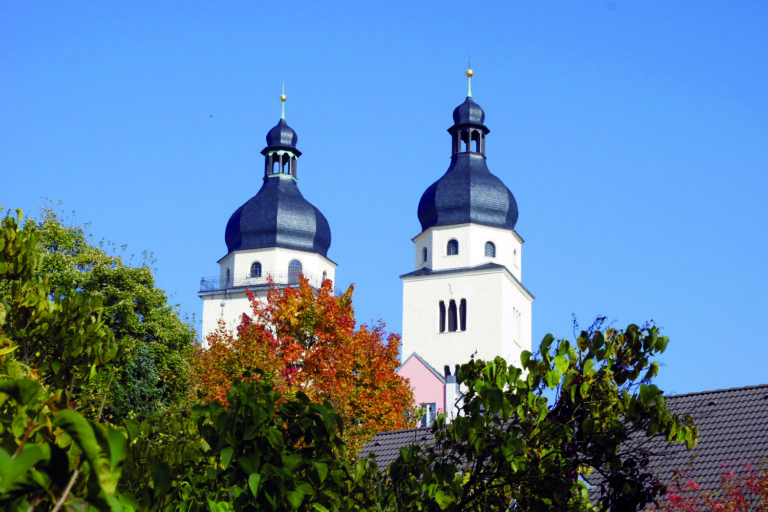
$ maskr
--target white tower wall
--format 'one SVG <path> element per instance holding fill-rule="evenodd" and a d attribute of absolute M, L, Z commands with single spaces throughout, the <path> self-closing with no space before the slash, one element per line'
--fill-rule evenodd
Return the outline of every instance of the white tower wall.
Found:
<path fill-rule="evenodd" d="M 423 275 L 403 275 L 403 357 L 407 358 L 411 353 L 416 352 L 433 367 L 441 371 L 446 364 L 450 367 L 466 362 L 472 357 L 489 360 L 499 355 L 518 366 L 521 350 L 531 350 L 531 306 L 533 298 L 516 277 L 503 265 L 430 272 Z M 448 308 L 452 299 L 459 309 L 462 298 L 466 301 L 466 320 L 463 331 L 459 317 L 456 331 L 450 332 L 448 324 Z M 444 331 L 440 329 L 440 300 L 446 305 L 446 317 Z"/>
<path fill-rule="evenodd" d="M 243 313 L 252 315 L 252 308 L 246 294 L 246 288 L 260 299 L 266 298 L 269 288 L 269 278 L 275 285 L 282 286 L 298 283 L 296 273 L 288 271 L 291 261 L 301 262 L 301 272 L 313 287 L 319 287 L 325 278 L 335 282 L 336 263 L 317 253 L 277 247 L 270 248 L 233 251 L 219 261 L 220 273 L 218 279 L 203 279 L 199 295 L 203 300 L 203 311 L 202 340 L 204 344 L 208 334 L 217 329 L 220 320 L 224 320 L 228 330 L 234 331 L 239 324 Z M 261 264 L 261 276 L 251 276 L 251 265 L 257 262 Z"/>

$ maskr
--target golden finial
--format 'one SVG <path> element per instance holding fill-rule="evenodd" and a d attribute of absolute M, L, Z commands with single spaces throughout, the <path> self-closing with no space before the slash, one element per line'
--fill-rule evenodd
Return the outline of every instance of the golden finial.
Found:
<path fill-rule="evenodd" d="M 471 89 L 471 79 L 474 73 L 472 69 L 471 68 L 471 61 L 469 55 L 468 57 L 468 66 L 466 71 L 465 74 L 468 79 L 468 92 L 467 97 L 471 97 L 472 96 Z"/>
<path fill-rule="evenodd" d="M 282 93 L 280 96 L 281 105 L 282 109 L 281 115 L 281 119 L 285 119 L 285 103 L 287 99 L 285 92 L 284 82 L 282 88 Z"/>

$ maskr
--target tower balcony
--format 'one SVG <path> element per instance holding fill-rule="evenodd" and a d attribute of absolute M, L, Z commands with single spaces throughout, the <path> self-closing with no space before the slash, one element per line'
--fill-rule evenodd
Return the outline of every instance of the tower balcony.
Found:
<path fill-rule="evenodd" d="M 202 277 L 200 283 L 199 296 L 227 292 L 235 292 L 247 288 L 253 291 L 263 289 L 267 289 L 271 283 L 280 288 L 288 286 L 298 286 L 299 280 L 298 276 L 301 275 L 308 280 L 309 284 L 314 288 L 319 288 L 322 283 L 322 278 L 306 272 L 297 273 L 293 272 L 285 272 L 281 273 L 270 273 L 257 277 L 253 277 L 247 274 L 237 276 L 233 276 L 228 280 L 220 276 Z M 334 287 L 334 294 L 339 295 L 340 291 Z"/>

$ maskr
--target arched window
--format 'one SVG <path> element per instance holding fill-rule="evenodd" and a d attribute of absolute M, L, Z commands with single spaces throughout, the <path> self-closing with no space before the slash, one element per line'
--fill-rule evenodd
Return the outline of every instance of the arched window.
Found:
<path fill-rule="evenodd" d="M 327 272 L 325 271 L 323 271 L 322 276 L 322 282 L 324 282 L 327 278 Z"/>
<path fill-rule="evenodd" d="M 479 153 L 481 152 L 480 143 L 480 132 L 476 130 L 475 129 L 472 133 L 471 138 L 472 142 L 474 142 L 474 152 Z"/>
<path fill-rule="evenodd" d="M 253 278 L 257 278 L 262 276 L 262 267 L 260 263 L 261 262 L 255 262 L 251 264 L 250 273 L 250 277 Z"/>
<path fill-rule="evenodd" d="M 282 155 L 281 156 L 281 163 L 282 171 L 280 171 L 284 174 L 290 174 L 290 157 L 288 154 L 284 154 Z"/>
<path fill-rule="evenodd" d="M 422 251 L 422 256 L 423 262 L 426 262 L 427 260 L 428 255 L 428 251 L 426 247 L 424 247 Z"/>
<path fill-rule="evenodd" d="M 444 301 L 439 301 L 439 332 L 445 332 L 446 316 L 446 309 Z"/>
<path fill-rule="evenodd" d="M 300 261 L 296 260 L 292 260 L 289 264 L 288 269 L 288 284 L 298 284 L 298 277 L 302 272 L 302 265 Z"/>
<path fill-rule="evenodd" d="M 457 329 L 457 308 L 456 304 L 454 300 L 450 300 L 448 310 L 448 332 L 455 332 Z"/>
<path fill-rule="evenodd" d="M 225 285 L 228 286 L 229 286 L 231 278 L 231 272 L 229 268 L 227 268 L 226 271 L 226 280 Z"/>
<path fill-rule="evenodd" d="M 462 142 L 460 150 L 463 149 L 463 152 L 470 152 L 470 139 L 468 131 L 463 131 L 462 129 L 461 134 L 461 142 Z"/>
<path fill-rule="evenodd" d="M 459 245 L 457 240 L 453 239 L 448 242 L 447 247 L 447 255 L 458 255 L 459 249 Z"/>
<path fill-rule="evenodd" d="M 494 257 L 496 256 L 495 245 L 491 242 L 489 241 L 485 243 L 485 256 L 488 257 Z"/>
<path fill-rule="evenodd" d="M 459 315 L 460 331 L 466 331 L 466 326 L 467 308 L 466 299 L 461 299 L 459 309 Z"/>

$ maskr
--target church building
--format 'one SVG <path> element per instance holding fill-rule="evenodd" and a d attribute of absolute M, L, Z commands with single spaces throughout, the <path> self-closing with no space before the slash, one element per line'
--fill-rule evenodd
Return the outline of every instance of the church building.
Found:
<path fill-rule="evenodd" d="M 453 111 L 453 124 L 448 130 L 451 142 L 451 160 L 448 170 L 423 193 L 417 209 L 422 231 L 414 238 L 414 270 L 401 276 L 403 286 L 402 365 L 397 373 L 410 380 L 416 402 L 426 411 L 422 424 L 429 424 L 438 413 L 446 412 L 450 417 L 461 392 L 456 382 L 457 366 L 473 358 L 491 359 L 501 354 L 509 363 L 518 363 L 521 351 L 531 349 L 531 309 L 533 296 L 522 284 L 522 239 L 515 230 L 519 210 L 512 192 L 487 168 L 485 113 L 471 95 L 472 69 L 467 70 L 469 85 L 466 100 Z M 330 227 L 323 214 L 303 197 L 297 186 L 297 134 L 285 122 L 285 94 L 281 96 L 283 112 L 278 124 L 268 132 L 264 149 L 265 165 L 261 189 L 233 213 L 226 227 L 225 236 L 228 252 L 219 262 L 219 276 L 202 279 L 199 295 L 203 300 L 203 340 L 224 320 L 230 329 L 237 326 L 243 313 L 251 313 L 246 288 L 259 298 L 266 297 L 270 280 L 279 287 L 296 284 L 301 273 L 317 288 L 325 278 L 334 280 L 336 264 L 326 257 L 331 241 Z"/>
<path fill-rule="evenodd" d="M 285 95 L 281 94 L 282 114 L 278 123 L 266 135 L 266 146 L 261 152 L 265 159 L 262 185 L 258 192 L 232 214 L 226 226 L 225 237 L 228 253 L 219 260 L 219 276 L 201 279 L 199 295 L 203 300 L 202 339 L 217 328 L 221 319 L 231 329 L 239 325 L 242 313 L 251 313 L 251 306 L 246 294 L 246 288 L 258 298 L 267 297 L 270 279 L 277 286 L 297 284 L 299 273 L 307 278 L 312 286 L 319 287 L 324 279 L 335 280 L 336 264 L 326 256 L 331 243 L 331 234 L 328 222 L 322 213 L 304 198 L 298 187 L 297 161 L 301 154 L 297 147 L 297 133 L 285 123 Z"/>
<path fill-rule="evenodd" d="M 401 276 L 403 283 L 402 365 L 399 374 L 410 379 L 416 401 L 426 412 L 423 424 L 429 424 L 436 414 L 444 412 L 451 416 L 453 406 L 460 393 L 456 385 L 456 368 L 473 357 L 488 360 L 500 355 L 510 363 L 518 363 L 522 351 L 531 349 L 531 309 L 533 296 L 522 284 L 522 239 L 515 230 L 519 210 L 514 196 L 501 180 L 490 172 L 486 163 L 486 140 L 489 130 L 485 125 L 485 112 L 472 98 L 471 79 L 473 72 L 469 69 L 467 75 L 469 82 L 467 99 L 453 111 L 453 125 L 448 130 L 451 141 L 451 160 L 448 171 L 424 191 L 418 206 L 418 216 L 422 230 L 414 239 L 414 270 Z"/>

